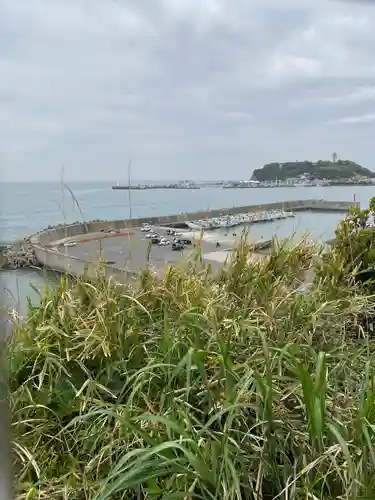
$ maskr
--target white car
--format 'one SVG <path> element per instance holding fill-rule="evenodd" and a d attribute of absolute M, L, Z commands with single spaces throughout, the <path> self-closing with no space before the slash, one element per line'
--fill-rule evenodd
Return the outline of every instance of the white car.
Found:
<path fill-rule="evenodd" d="M 143 232 L 149 232 L 151 230 L 151 226 L 147 224 L 146 225 L 142 225 L 141 230 Z"/>
<path fill-rule="evenodd" d="M 159 243 L 160 246 L 166 246 L 170 244 L 170 241 L 168 239 L 164 238 L 162 238 Z"/>
<path fill-rule="evenodd" d="M 72 247 L 76 246 L 77 242 L 76 244 L 76 241 L 69 241 L 65 243 L 64 242 L 64 247 Z"/>
<path fill-rule="evenodd" d="M 146 235 L 145 238 L 147 239 L 151 239 L 159 237 L 159 234 L 155 233 L 150 233 Z"/>

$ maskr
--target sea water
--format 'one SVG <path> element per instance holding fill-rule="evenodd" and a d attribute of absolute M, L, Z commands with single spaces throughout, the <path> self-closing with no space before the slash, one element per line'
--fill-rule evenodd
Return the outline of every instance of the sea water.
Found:
<path fill-rule="evenodd" d="M 342 201 L 353 201 L 354 195 L 363 207 L 367 206 L 369 198 L 375 195 L 375 188 L 371 186 L 305 187 L 297 187 L 237 189 L 205 188 L 189 190 L 144 190 L 138 191 L 112 190 L 111 183 L 72 183 L 65 187 L 60 183 L 0 183 L 0 244 L 11 243 L 39 230 L 58 223 L 69 223 L 77 220 L 110 219 L 129 219 L 131 213 L 132 218 L 160 216 L 205 210 L 294 200 L 319 199 Z M 254 238 L 270 239 L 274 234 L 281 238 L 295 233 L 299 236 L 309 230 L 311 238 L 322 240 L 332 237 L 336 226 L 343 215 L 342 213 L 297 213 L 295 218 L 272 222 L 260 223 L 250 226 L 250 231 Z M 37 302 L 39 296 L 30 286 L 30 282 L 40 289 L 45 281 L 45 275 L 28 269 L 27 271 L 1 271 L 0 275 L 3 300 L 7 306 L 20 308 L 23 312 L 26 294 Z"/>

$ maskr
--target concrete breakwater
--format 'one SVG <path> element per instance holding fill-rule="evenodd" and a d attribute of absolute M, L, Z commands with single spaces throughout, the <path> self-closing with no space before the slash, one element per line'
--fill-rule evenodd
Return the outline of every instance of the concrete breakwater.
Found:
<path fill-rule="evenodd" d="M 143 218 L 128 220 L 102 221 L 98 220 L 86 222 L 79 222 L 51 227 L 41 231 L 20 243 L 6 249 L 1 253 L 4 266 L 10 268 L 25 267 L 34 265 L 61 272 L 77 275 L 81 275 L 88 270 L 88 274 L 94 276 L 97 271 L 97 266 L 83 259 L 52 248 L 55 242 L 67 238 L 71 238 L 92 233 L 115 231 L 139 227 L 144 223 L 168 227 L 187 228 L 186 222 L 201 219 L 205 219 L 243 213 L 251 213 L 269 210 L 281 210 L 293 212 L 314 210 L 321 212 L 341 212 L 346 213 L 353 206 L 358 206 L 358 203 L 349 202 L 317 200 L 295 200 L 268 204 L 226 208 L 200 212 L 184 213 L 167 216 Z M 129 269 L 120 269 L 109 265 L 104 267 L 105 275 L 122 281 L 134 273 Z"/>
<path fill-rule="evenodd" d="M 0 246 L 0 269 L 13 270 L 22 268 L 39 267 L 40 263 L 37 258 L 33 242 L 32 241 L 32 236 L 28 237 L 10 244 Z M 40 232 L 58 230 L 67 226 L 64 224 L 58 224 L 53 226 L 51 225 Z M 71 224 L 83 224 L 79 221 L 76 221 Z M 99 222 L 96 220 L 92 222 Z"/>
<path fill-rule="evenodd" d="M 161 226 L 181 228 L 187 228 L 186 222 L 198 219 L 204 219 L 218 217 L 229 214 L 249 213 L 258 212 L 269 210 L 281 210 L 293 212 L 306 211 L 329 212 L 338 212 L 347 213 L 352 206 L 359 206 L 359 203 L 342 201 L 308 200 L 294 200 L 267 204 L 263 204 L 234 207 L 170 215 L 166 216 L 146 217 L 129 220 L 124 219 L 120 220 L 95 220 L 87 222 L 80 222 L 54 226 L 41 231 L 31 237 L 32 243 L 43 247 L 63 238 L 72 237 L 89 233 L 96 233 L 101 231 L 122 230 L 140 226 L 145 223 L 149 223 L 156 226 Z"/>

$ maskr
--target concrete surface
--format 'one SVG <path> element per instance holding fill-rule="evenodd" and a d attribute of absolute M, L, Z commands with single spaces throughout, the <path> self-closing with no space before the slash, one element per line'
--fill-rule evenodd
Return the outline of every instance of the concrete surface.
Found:
<path fill-rule="evenodd" d="M 129 269 L 133 272 L 138 272 L 147 265 L 149 256 L 149 264 L 159 271 L 167 265 L 176 264 L 184 259 L 189 260 L 193 259 L 200 247 L 200 241 L 196 234 L 188 236 L 192 239 L 192 245 L 187 245 L 183 251 L 173 251 L 171 245 L 161 246 L 152 243 L 140 229 L 132 229 L 132 236 L 112 235 L 107 237 L 101 233 L 96 233 L 97 238 L 81 242 L 75 237 L 76 246 L 64 248 L 63 239 L 57 247 L 58 252 L 80 260 L 96 264 L 101 260 L 109 265 L 121 269 Z M 222 254 L 227 252 L 233 245 L 233 240 L 228 239 L 227 242 L 220 242 L 220 250 L 216 246 L 216 241 L 203 239 L 201 247 L 203 260 L 216 268 L 221 267 L 223 263 Z M 170 239 L 164 229 L 160 234 Z"/>
<path fill-rule="evenodd" d="M 105 266 L 104 273 L 108 276 L 112 276 L 120 281 L 128 280 L 132 275 L 146 264 L 148 243 L 138 228 L 144 223 L 150 223 L 163 226 L 184 226 L 185 221 L 212 217 L 216 217 L 228 213 L 234 214 L 266 210 L 281 209 L 288 211 L 306 211 L 310 210 L 347 212 L 351 206 L 360 204 L 349 202 L 317 200 L 296 200 L 260 205 L 253 205 L 241 207 L 234 207 L 209 211 L 190 213 L 184 213 L 163 217 L 143 218 L 130 221 L 123 220 L 113 221 L 95 221 L 84 223 L 77 223 L 46 230 L 34 235 L 30 238 L 37 259 L 40 265 L 47 268 L 77 275 L 82 275 L 85 269 L 90 276 L 96 275 L 100 252 L 105 260 L 111 263 Z M 233 239 L 229 242 L 221 240 L 224 236 L 220 236 L 220 249 L 216 248 L 214 233 L 205 233 L 202 250 L 204 258 L 215 267 L 222 265 L 223 257 L 222 251 L 233 245 Z M 151 252 L 151 262 L 158 270 L 166 263 L 174 263 L 185 257 L 191 257 L 193 250 L 186 249 L 183 253 L 173 251 L 167 247 L 158 247 L 153 244 Z M 55 250 L 50 247 L 67 238 L 74 238 L 84 236 L 88 239 L 102 232 L 108 233 L 110 230 L 125 231 L 129 230 L 134 232 L 134 236 L 130 237 L 125 236 L 101 237 L 100 242 L 96 239 L 82 243 L 78 243 L 76 247 L 67 248 L 59 244 Z"/>

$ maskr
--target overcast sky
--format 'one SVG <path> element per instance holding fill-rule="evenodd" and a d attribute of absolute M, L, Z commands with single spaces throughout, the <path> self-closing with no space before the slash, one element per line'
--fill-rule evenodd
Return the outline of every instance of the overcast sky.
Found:
<path fill-rule="evenodd" d="M 0 174 L 3 180 L 60 180 L 63 164 L 65 180 L 126 179 L 128 158 L 132 158 L 132 176 L 139 179 L 218 178 L 249 178 L 253 169 L 271 161 L 330 159 L 334 151 L 375 171 L 375 7 L 365 1 L 341 2 L 320 0 L 0 0 Z"/>

